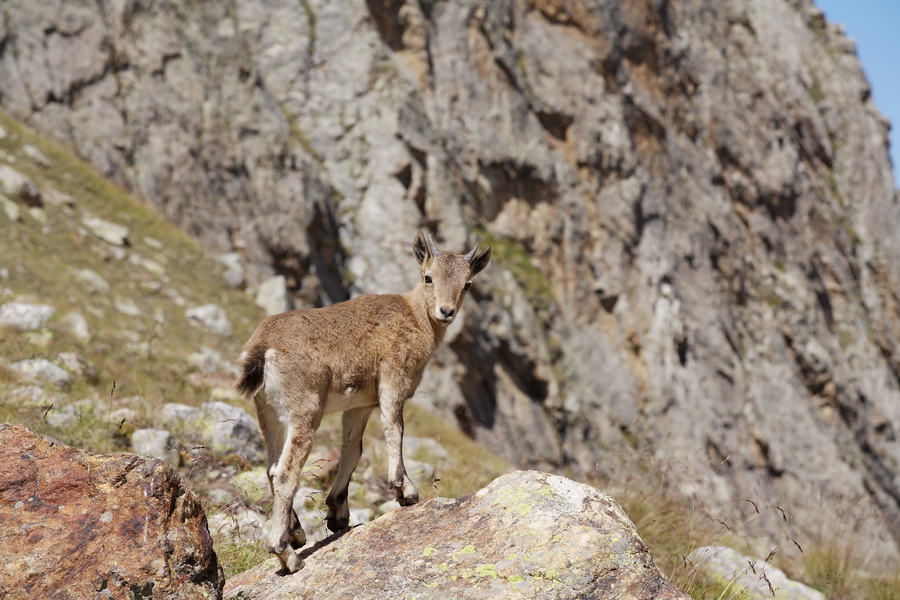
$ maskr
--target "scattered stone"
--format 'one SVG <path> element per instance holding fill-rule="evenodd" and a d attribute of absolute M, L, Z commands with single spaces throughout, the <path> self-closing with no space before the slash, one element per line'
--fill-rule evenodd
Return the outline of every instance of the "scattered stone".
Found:
<path fill-rule="evenodd" d="M 39 347 L 40 348 L 44 349 L 48 348 L 54 337 L 52 332 L 46 329 L 41 329 L 43 330 L 25 332 L 24 337 L 28 343 Z"/>
<path fill-rule="evenodd" d="M 53 188 L 49 188 L 44 192 L 43 196 L 46 204 L 52 206 L 60 206 L 71 209 L 75 207 L 76 205 L 75 199 L 70 195 Z"/>
<path fill-rule="evenodd" d="M 245 276 L 242 258 L 240 254 L 232 252 L 221 255 L 217 257 L 217 261 L 225 267 L 223 275 L 226 281 L 231 287 L 236 288 L 241 287 L 245 281 Z"/>
<path fill-rule="evenodd" d="M 55 408 L 47 412 L 44 420 L 50 426 L 62 429 L 68 429 L 75 426 L 78 422 L 78 416 L 71 411 L 65 410 L 55 410 Z"/>
<path fill-rule="evenodd" d="M 350 526 L 354 526 L 370 522 L 374 516 L 374 511 L 370 508 L 350 508 Z"/>
<path fill-rule="evenodd" d="M 90 293 L 98 295 L 108 295 L 111 291 L 111 287 L 107 280 L 95 271 L 89 268 L 81 268 L 76 271 L 74 278 L 76 282 Z"/>
<path fill-rule="evenodd" d="M 188 309 L 185 313 L 189 323 L 194 326 L 210 333 L 224 337 L 231 336 L 233 332 L 232 327 L 224 310 L 219 306 L 215 304 L 208 304 L 201 306 Z"/>
<path fill-rule="evenodd" d="M 137 454 L 145 455 L 165 461 L 174 467 L 179 467 L 181 458 L 175 437 L 168 430 L 154 429 L 138 429 L 133 432 L 131 437 L 132 451 Z"/>
<path fill-rule="evenodd" d="M 0 127 L 0 140 L 6 139 L 8 136 L 8 134 L 5 129 L 1 126 Z"/>
<path fill-rule="evenodd" d="M 48 168 L 52 165 L 50 159 L 39 149 L 35 146 L 30 144 L 26 144 L 22 146 L 22 153 L 35 162 L 35 163 L 44 168 Z"/>
<path fill-rule="evenodd" d="M 198 351 L 190 354 L 187 358 L 188 364 L 201 372 L 206 373 L 226 372 L 236 376 L 237 368 L 233 361 L 224 359 L 220 352 L 207 346 L 202 346 Z"/>
<path fill-rule="evenodd" d="M 249 509 L 240 508 L 214 514 L 209 517 L 209 529 L 213 536 L 229 538 L 240 543 L 251 543 L 264 540 L 264 533 L 265 517 L 259 513 Z"/>
<path fill-rule="evenodd" d="M 551 599 L 610 598 L 633 600 L 646 598 L 684 600 L 688 598 L 665 580 L 625 513 L 609 495 L 562 477 L 531 471 L 520 471 L 500 477 L 484 489 L 461 499 L 435 498 L 395 511 L 303 551 L 305 567 L 287 578 L 277 575 L 278 559 L 271 559 L 226 581 L 225 598 L 249 600 L 282 597 L 303 597 L 306 590 L 316 590 L 317 596 L 332 598 L 353 597 L 380 598 L 398 597 L 476 599 L 547 598 Z"/>
<path fill-rule="evenodd" d="M 259 467 L 248 471 L 244 471 L 235 475 L 233 482 L 238 489 L 245 495 L 250 503 L 257 503 L 270 495 L 270 487 L 267 474 L 267 469 L 264 467 Z"/>
<path fill-rule="evenodd" d="M 159 415 L 159 421 L 164 426 L 179 431 L 183 431 L 189 427 L 194 427 L 196 423 L 200 410 L 196 407 L 191 406 L 179 403 L 165 403 L 160 410 Z"/>
<path fill-rule="evenodd" d="M 139 266 L 155 277 L 163 278 L 166 274 L 165 267 L 157 261 L 143 257 L 137 254 L 131 253 L 128 258 L 130 263 Z"/>
<path fill-rule="evenodd" d="M 289 291 L 286 284 L 286 279 L 283 275 L 278 275 L 267 279 L 259 285 L 255 298 L 256 304 L 265 310 L 267 315 L 277 314 L 293 309 L 293 302 Z"/>
<path fill-rule="evenodd" d="M 63 315 L 59 322 L 59 326 L 73 337 L 77 341 L 83 344 L 91 340 L 91 335 L 88 323 L 84 316 L 77 312 L 70 312 Z"/>
<path fill-rule="evenodd" d="M 41 304 L 33 304 L 21 302 L 10 302 L 0 306 L 0 327 L 7 327 L 24 331 L 32 331 L 45 327 L 55 312 L 55 307 Z"/>
<path fill-rule="evenodd" d="M 752 559 L 728 547 L 720 546 L 704 546 L 693 551 L 688 557 L 688 561 L 708 577 L 724 585 L 728 585 L 729 597 L 737 597 L 752 600 L 774 599 L 779 600 L 825 600 L 825 595 L 806 585 L 788 578 L 784 572 L 761 560 Z"/>
<path fill-rule="evenodd" d="M 19 222 L 21 219 L 21 210 L 18 204 L 14 202 L 0 193 L 0 208 L 8 219 L 13 222 Z"/>
<path fill-rule="evenodd" d="M 56 363 L 74 375 L 83 379 L 89 383 L 95 384 L 98 380 L 98 374 L 96 368 L 85 360 L 83 357 L 73 352 L 63 352 L 56 355 Z"/>
<path fill-rule="evenodd" d="M 444 462 L 449 460 L 449 454 L 445 448 L 439 443 L 433 439 L 410 436 L 405 436 L 403 442 L 404 452 L 406 456 L 428 460 L 433 460 L 439 462 Z"/>
<path fill-rule="evenodd" d="M 50 384 L 61 390 L 66 391 L 70 390 L 74 382 L 72 374 L 56 365 L 48 360 L 42 358 L 28 359 L 9 364 L 9 369 L 18 375 L 22 380 L 30 383 L 43 384 Z"/>
<path fill-rule="evenodd" d="M 100 239 L 114 246 L 129 246 L 128 237 L 130 231 L 128 227 L 108 221 L 99 217 L 89 216 L 82 217 L 82 224 L 94 235 Z"/>
<path fill-rule="evenodd" d="M 221 402 L 207 402 L 202 405 L 196 420 L 196 424 L 199 436 L 213 454 L 221 456 L 232 454 L 237 454 L 243 457 L 251 464 L 261 463 L 265 458 L 263 442 L 257 421 L 242 408 Z"/>
<path fill-rule="evenodd" d="M 38 207 L 42 205 L 42 201 L 40 191 L 31 179 L 6 165 L 0 165 L 0 193 L 12 199 L 20 202 L 28 206 Z"/>
<path fill-rule="evenodd" d="M 143 312 L 134 301 L 129 298 L 116 297 L 113 302 L 114 308 L 123 314 L 135 317 L 141 316 Z"/>
<path fill-rule="evenodd" d="M 147 245 L 156 250 L 161 250 L 165 247 L 163 243 L 159 240 L 151 236 L 146 236 L 142 239 Z"/>
<path fill-rule="evenodd" d="M 5 394 L 5 398 L 15 405 L 23 407 L 31 407 L 44 406 L 52 404 L 58 404 L 59 400 L 59 396 L 55 394 L 51 394 L 39 386 L 29 385 L 14 388 Z"/>
<path fill-rule="evenodd" d="M 429 463 L 419 461 L 411 459 L 405 459 L 405 464 L 408 474 L 412 480 L 421 485 L 429 484 L 434 481 L 436 470 L 434 466 Z"/>
<path fill-rule="evenodd" d="M 324 500 L 326 492 L 316 488 L 305 486 L 301 486 L 295 495 L 292 504 L 294 509 L 298 514 L 311 510 L 317 510 L 321 511 L 324 504 Z"/>
<path fill-rule="evenodd" d="M 143 598 L 169 598 L 173 600 L 196 600 L 220 597 L 223 579 L 199 499 L 187 489 L 176 471 L 166 463 L 132 454 L 95 455 L 65 446 L 53 444 L 22 426 L 4 424 L 0 426 L 0 557 L 0 582 L 10 598 L 104 598 Z"/>

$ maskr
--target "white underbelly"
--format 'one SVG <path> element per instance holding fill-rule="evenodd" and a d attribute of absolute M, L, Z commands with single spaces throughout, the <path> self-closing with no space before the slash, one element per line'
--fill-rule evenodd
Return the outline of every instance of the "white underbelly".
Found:
<path fill-rule="evenodd" d="M 367 406 L 373 407 L 377 405 L 377 400 L 372 398 L 368 395 L 361 393 L 348 393 L 334 392 L 329 394 L 326 400 L 325 413 L 329 413 L 342 412 L 356 408 Z"/>

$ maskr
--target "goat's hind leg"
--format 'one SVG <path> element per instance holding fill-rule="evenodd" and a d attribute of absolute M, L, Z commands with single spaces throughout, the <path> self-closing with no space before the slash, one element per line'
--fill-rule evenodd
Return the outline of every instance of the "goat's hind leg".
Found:
<path fill-rule="evenodd" d="M 348 488 L 351 476 L 358 464 L 362 451 L 362 438 L 370 415 L 375 407 L 364 407 L 347 410 L 343 413 L 342 418 L 343 431 L 341 455 L 336 479 L 325 501 L 328 510 L 326 518 L 326 523 L 329 530 L 333 532 L 337 532 L 349 527 L 349 517 Z"/>
<path fill-rule="evenodd" d="M 271 491 L 274 497 L 273 473 L 283 452 L 286 439 L 286 426 L 278 417 L 276 409 L 270 405 L 264 389 L 258 392 L 254 398 L 258 420 L 267 452 L 267 476 Z M 291 545 L 294 549 L 302 548 L 306 542 L 306 537 L 296 513 L 292 507 L 290 517 Z"/>
<path fill-rule="evenodd" d="M 302 561 L 294 549 L 296 544 L 302 546 L 305 542 L 305 536 L 293 510 L 293 499 L 299 487 L 302 470 L 311 450 L 315 432 L 321 419 L 321 403 L 316 399 L 298 400 L 286 430 L 285 443 L 278 461 L 270 475 L 273 489 L 273 505 L 268 538 L 268 550 L 279 558 L 285 571 L 293 573 L 303 567 Z M 305 411 L 301 412 L 296 409 L 297 405 L 310 407 Z"/>

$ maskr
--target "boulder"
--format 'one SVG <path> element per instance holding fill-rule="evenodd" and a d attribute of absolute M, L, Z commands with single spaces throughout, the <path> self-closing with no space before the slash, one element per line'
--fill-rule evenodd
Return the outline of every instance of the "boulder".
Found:
<path fill-rule="evenodd" d="M 389 513 L 369 523 L 328 538 L 302 551 L 306 567 L 290 576 L 278 576 L 278 559 L 271 559 L 228 580 L 225 587 L 225 599 L 352 598 L 361 599 L 404 598 L 506 599 L 529 598 L 556 599 L 604 598 L 629 599 L 688 599 L 662 576 L 626 514 L 611 497 L 588 486 L 561 477 L 534 471 L 518 471 L 501 477 L 473 495 L 458 499 L 435 498 Z"/>
<path fill-rule="evenodd" d="M 164 462 L 131 454 L 95 455 L 66 446 L 55 445 L 21 425 L 1 424 L 0 429 L 0 551 L 0 596 L 11 600 L 38 598 L 129 598 L 186 600 L 220 598 L 223 575 L 213 549 L 204 512 L 197 497 L 187 489 L 176 471 Z"/>

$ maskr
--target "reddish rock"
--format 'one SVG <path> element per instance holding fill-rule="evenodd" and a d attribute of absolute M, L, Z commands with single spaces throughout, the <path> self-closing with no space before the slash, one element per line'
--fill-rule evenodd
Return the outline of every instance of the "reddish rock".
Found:
<path fill-rule="evenodd" d="M 9 599 L 60 598 L 127 598 L 187 600 L 220 598 L 223 580 L 199 499 L 186 488 L 176 471 L 162 461 L 130 454 L 97 455 L 53 443 L 20 425 L 0 424 L 0 597 Z"/>

